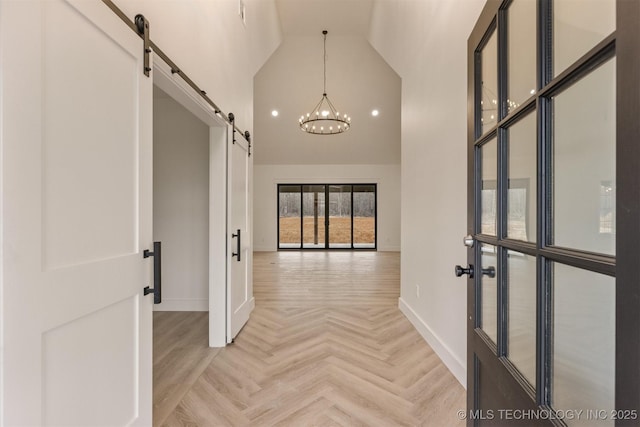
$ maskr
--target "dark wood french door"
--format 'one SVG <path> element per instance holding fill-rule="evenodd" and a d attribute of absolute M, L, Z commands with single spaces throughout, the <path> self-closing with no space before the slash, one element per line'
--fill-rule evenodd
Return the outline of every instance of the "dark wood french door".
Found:
<path fill-rule="evenodd" d="M 488 0 L 468 41 L 468 239 L 468 266 L 457 268 L 457 275 L 468 274 L 468 425 L 640 425 L 640 258 L 638 248 L 640 237 L 640 2 L 635 0 Z"/>

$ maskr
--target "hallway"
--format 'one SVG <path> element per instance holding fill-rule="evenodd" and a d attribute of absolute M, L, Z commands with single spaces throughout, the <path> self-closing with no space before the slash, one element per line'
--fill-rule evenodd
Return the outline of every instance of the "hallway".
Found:
<path fill-rule="evenodd" d="M 249 321 L 231 346 L 208 356 L 211 361 L 183 397 L 163 425 L 170 426 L 249 426 L 290 425 L 294 426 L 415 425 L 434 426 L 464 424 L 456 418 L 457 409 L 465 409 L 465 391 L 398 309 L 400 266 L 400 253 L 380 252 L 257 252 L 254 256 L 254 291 L 256 307 Z M 155 388 L 165 380 L 155 375 Z M 161 354 L 162 348 L 154 347 L 156 354 Z"/>

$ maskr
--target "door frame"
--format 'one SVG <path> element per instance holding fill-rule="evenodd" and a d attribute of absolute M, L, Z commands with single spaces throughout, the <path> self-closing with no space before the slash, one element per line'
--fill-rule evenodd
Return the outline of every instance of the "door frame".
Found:
<path fill-rule="evenodd" d="M 616 0 L 616 28 L 613 34 L 607 37 L 590 51 L 605 50 L 607 45 L 614 44 L 616 63 L 616 243 L 615 263 L 608 265 L 605 259 L 599 268 L 603 273 L 606 269 L 616 280 L 615 298 L 616 302 L 615 389 L 615 410 L 635 411 L 640 418 L 640 345 L 638 331 L 640 327 L 640 271 L 637 267 L 638 261 L 637 243 L 640 236 L 640 142 L 640 78 L 640 27 L 640 2 Z M 475 109 L 478 104 L 474 69 L 476 62 L 475 55 L 494 19 L 508 2 L 501 0 L 487 0 L 468 40 L 467 55 L 468 66 L 467 79 L 468 94 L 467 105 L 467 234 L 474 236 L 477 188 L 475 181 L 478 167 L 474 159 L 476 135 Z M 472 343 L 484 340 L 476 331 L 477 302 L 475 279 L 467 279 L 467 410 L 477 410 L 475 391 L 477 380 L 475 368 L 477 362 Z M 537 220 L 538 240 L 543 246 L 539 251 L 544 257 L 551 256 L 558 260 L 562 259 L 562 250 L 547 247 L 548 237 L 543 234 L 548 216 L 544 215 Z M 543 408 L 549 399 L 548 390 L 537 389 L 529 409 L 537 409 L 541 403 Z M 501 387 L 511 390 L 514 385 L 522 386 L 516 375 L 506 375 L 496 379 Z M 537 35 L 538 58 L 548 54 L 548 40 L 539 31 Z M 589 64 L 582 64 L 566 70 L 553 80 L 571 79 L 575 71 L 585 68 Z M 539 177 L 537 203 L 545 210 L 549 209 L 540 189 L 549 183 Z M 475 247 L 467 249 L 467 264 L 479 265 Z M 598 262 L 597 256 L 589 256 L 581 262 L 581 267 L 596 271 L 589 267 Z M 549 352 L 548 339 L 538 333 L 538 345 L 543 347 L 539 352 Z M 538 380 L 548 384 L 548 368 L 538 367 Z M 616 426 L 637 424 L 637 419 L 616 419 Z M 505 367 L 495 354 L 490 359 L 492 365 Z M 549 12 L 551 1 L 541 0 L 542 11 Z M 544 76 L 538 74 L 538 90 L 547 84 Z M 514 400 L 526 402 L 528 393 L 523 391 Z M 538 299 L 544 304 L 546 289 L 539 289 Z M 536 26 L 547 25 L 539 11 Z M 537 322 L 540 329 L 548 319 L 546 314 Z M 538 313 L 548 313 L 548 307 L 537 308 Z M 544 163 L 547 159 L 545 152 L 539 153 Z M 550 165 L 543 164 L 542 170 L 548 172 Z M 538 275 L 545 270 L 538 264 Z M 475 425 L 470 416 L 466 424 Z M 538 133 L 550 130 L 538 127 Z"/>
<path fill-rule="evenodd" d="M 153 56 L 153 84 L 157 86 L 199 119 L 209 126 L 209 279 L 209 347 L 224 347 L 226 343 L 226 282 L 227 274 L 226 267 L 227 201 L 227 136 L 230 131 L 229 126 L 202 97 L 180 78 L 176 78 L 171 71 L 171 67 L 157 56 Z M 223 268 L 212 268 L 215 266 L 226 266 Z"/>

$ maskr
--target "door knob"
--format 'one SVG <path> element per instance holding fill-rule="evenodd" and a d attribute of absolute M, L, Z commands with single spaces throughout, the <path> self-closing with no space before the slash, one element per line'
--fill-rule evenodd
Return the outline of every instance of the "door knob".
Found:
<path fill-rule="evenodd" d="M 490 267 L 483 269 L 482 270 L 482 274 L 487 276 L 491 278 L 494 278 L 496 275 L 495 271 L 495 267 L 491 266 Z"/>
<path fill-rule="evenodd" d="M 459 265 L 455 265 L 455 273 L 456 277 L 460 277 L 465 274 L 469 275 L 469 278 L 473 278 L 474 274 L 474 268 L 472 264 L 471 264 L 467 267 L 469 268 L 464 268 Z"/>
<path fill-rule="evenodd" d="M 474 239 L 472 235 L 466 235 L 463 239 L 463 243 L 465 247 L 472 248 L 474 245 Z"/>

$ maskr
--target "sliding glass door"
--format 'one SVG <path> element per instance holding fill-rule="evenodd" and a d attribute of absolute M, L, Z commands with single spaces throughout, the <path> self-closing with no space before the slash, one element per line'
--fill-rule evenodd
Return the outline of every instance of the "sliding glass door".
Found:
<path fill-rule="evenodd" d="M 376 222 L 377 218 L 376 199 L 376 185 L 354 185 L 352 194 L 353 206 L 353 248 L 366 249 L 376 248 Z"/>
<path fill-rule="evenodd" d="M 329 185 L 329 248 L 345 248 L 349 249 L 352 247 L 353 229 L 352 225 L 353 221 L 352 214 L 352 185 Z"/>
<path fill-rule="evenodd" d="M 303 248 L 325 248 L 325 185 L 304 185 L 302 188 L 302 224 Z"/>
<path fill-rule="evenodd" d="M 302 210 L 302 201 L 301 186 L 290 186 L 280 185 L 278 193 L 278 204 L 279 218 L 278 222 L 279 238 L 279 248 L 300 248 L 302 241 L 302 225 L 300 221 Z"/>
<path fill-rule="evenodd" d="M 376 249 L 376 184 L 278 184 L 278 249 Z"/>

